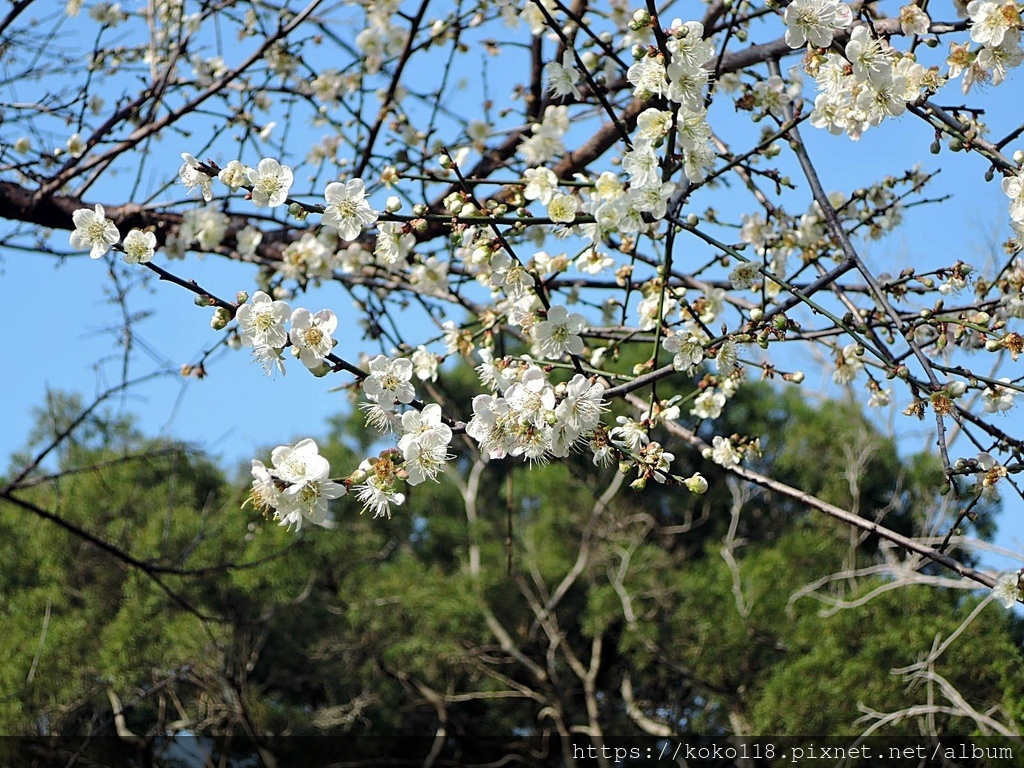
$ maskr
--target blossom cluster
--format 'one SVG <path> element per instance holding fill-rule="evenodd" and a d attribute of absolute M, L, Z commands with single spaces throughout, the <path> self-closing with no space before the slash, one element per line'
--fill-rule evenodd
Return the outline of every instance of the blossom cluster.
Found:
<path fill-rule="evenodd" d="M 326 373 L 326 361 L 337 341 L 332 337 L 337 328 L 337 316 L 330 310 L 323 310 L 313 313 L 304 308 L 298 308 L 293 311 L 284 300 L 275 300 L 263 291 L 256 291 L 250 303 L 243 303 L 235 313 L 241 345 L 252 348 L 254 358 L 262 364 L 266 372 L 270 373 L 275 367 L 284 374 L 283 348 L 290 346 L 292 352 L 307 368 L 315 373 Z M 290 330 L 285 329 L 285 322 L 290 322 Z"/>
<path fill-rule="evenodd" d="M 587 444 L 599 422 L 605 407 L 603 400 L 604 386 L 578 373 L 567 383 L 552 385 L 542 369 L 527 358 L 516 363 L 505 360 L 496 361 L 487 353 L 479 370 L 482 381 L 501 394 L 481 394 L 473 398 L 473 416 L 465 430 L 480 446 L 482 452 L 490 458 L 501 458 L 507 455 L 526 458 L 531 461 L 543 461 L 550 457 L 565 457 L 574 449 Z"/>
<path fill-rule="evenodd" d="M 307 438 L 293 445 L 278 446 L 271 454 L 272 467 L 268 468 L 262 461 L 252 459 L 251 470 L 253 481 L 248 501 L 265 513 L 273 512 L 273 517 L 282 525 L 299 529 L 306 522 L 322 526 L 329 525 L 328 502 L 347 494 L 345 486 L 330 480 L 330 464 L 320 453 L 314 440 Z"/>

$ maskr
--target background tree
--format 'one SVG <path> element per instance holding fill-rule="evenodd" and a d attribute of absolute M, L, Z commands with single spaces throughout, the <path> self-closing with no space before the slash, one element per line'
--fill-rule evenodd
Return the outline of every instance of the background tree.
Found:
<path fill-rule="evenodd" d="M 929 574 L 914 557 L 882 541 L 852 542 L 848 527 L 723 477 L 705 496 L 679 495 L 656 483 L 637 493 L 624 490 L 625 476 L 580 457 L 531 469 L 506 461 L 457 460 L 458 476 L 412 489 L 406 515 L 374 521 L 349 497 L 332 502 L 334 521 L 347 535 L 315 530 L 298 536 L 238 508 L 244 493 L 186 446 L 147 442 L 127 423 L 96 416 L 66 450 L 54 475 L 36 477 L 2 507 L 5 627 L 9 627 L 0 680 L 4 732 L 33 734 L 56 750 L 84 747 L 93 757 L 142 752 L 159 760 L 183 749 L 167 733 L 202 735 L 197 744 L 211 754 L 256 755 L 266 765 L 392 759 L 476 764 L 514 756 L 529 765 L 574 764 L 574 746 L 608 745 L 658 749 L 659 739 L 717 742 L 766 733 L 860 734 L 876 724 L 885 735 L 957 737 L 1019 731 L 1019 621 L 1000 614 L 940 571 Z M 940 471 L 935 456 L 917 456 L 903 471 L 891 443 L 857 412 L 830 402 L 817 409 L 759 386 L 741 395 L 734 412 L 764 426 L 763 470 L 784 479 L 801 476 L 811 465 L 835 469 L 817 477 L 822 495 L 843 504 L 863 498 L 895 528 L 935 516 L 929 473 Z M 337 419 L 323 450 L 332 462 L 355 458 L 374 437 L 354 415 Z M 54 398 L 36 438 L 73 420 L 74 399 Z M 803 443 L 824 428 L 835 437 L 809 453 Z M 665 436 L 684 464 L 700 455 Z M 445 381 L 451 389 L 473 386 L 466 371 Z M 941 504 L 937 528 L 950 524 L 953 506 Z M 852 444 L 867 458 L 859 463 L 842 459 Z M 115 544 L 115 552 L 82 540 L 87 534 Z M 991 531 L 987 507 L 975 533 Z M 244 541 L 235 533 L 249 519 Z"/>

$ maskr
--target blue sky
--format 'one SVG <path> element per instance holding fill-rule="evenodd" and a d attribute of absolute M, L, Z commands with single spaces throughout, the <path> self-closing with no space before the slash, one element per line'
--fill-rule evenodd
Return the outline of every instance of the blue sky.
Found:
<path fill-rule="evenodd" d="M 121 310 L 106 297 L 110 286 L 107 261 L 80 256 L 63 260 L 22 251 L 1 251 L 0 269 L 10 327 L 8 372 L 3 385 L 5 408 L 4 430 L 0 431 L 0 454 L 5 456 L 22 444 L 32 422 L 31 410 L 41 405 L 47 389 L 78 392 L 87 398 L 120 380 L 121 336 L 104 330 L 121 324 Z M 920 267 L 954 263 L 958 258 L 983 267 L 992 242 L 997 243 L 1007 235 L 1006 199 L 997 182 L 981 182 L 985 167 L 979 157 L 945 151 L 936 157 L 926 152 L 932 133 L 918 119 L 907 116 L 868 131 L 859 143 L 802 128 L 826 189 L 851 190 L 889 173 L 898 174 L 919 158 L 926 171 L 941 170 L 930 194 L 955 193 L 951 202 L 908 210 L 903 224 L 891 238 L 864 246 L 866 260 L 880 271 L 898 272 L 907 263 Z M 347 382 L 340 376 L 316 379 L 294 362 L 287 376 L 268 379 L 245 351 L 220 350 L 207 363 L 209 377 L 201 381 L 170 376 L 132 390 L 127 397 L 111 401 L 112 407 L 135 413 L 144 432 L 172 436 L 200 445 L 229 468 L 245 464 L 263 448 L 325 433 L 325 419 L 350 407 L 347 394 L 331 390 Z M 160 368 L 176 370 L 184 363 L 195 362 L 221 336 L 209 328 L 211 309 L 197 308 L 188 292 L 153 280 L 128 292 L 127 307 L 134 312 L 149 311 L 152 315 L 134 324 L 136 352 L 131 357 L 131 375 L 138 376 Z M 170 263 L 158 256 L 158 264 L 222 296 L 231 297 L 239 290 L 254 290 L 251 269 L 218 259 L 189 257 L 184 261 Z M 341 316 L 338 353 L 353 361 L 360 350 L 374 352 L 361 342 L 350 298 L 330 286 L 309 294 L 301 303 L 314 311 L 328 306 Z M 997 136 L 1011 127 L 1024 100 L 1024 74 L 1015 71 L 1007 83 L 981 100 L 990 105 L 986 117 Z M 1024 506 L 1008 495 L 1000 527 L 999 544 L 1024 551 Z M 179 163 L 176 138 L 149 159 L 150 171 L 165 181 L 176 179 Z M 924 448 L 921 425 L 897 414 L 890 423 L 906 452 Z M 739 140 L 752 129 L 743 118 L 729 122 L 732 105 L 725 100 L 711 124 Z M 809 391 L 830 391 L 831 372 L 809 359 L 801 360 Z M 724 211 L 741 210 L 748 203 L 717 194 L 694 202 L 697 209 L 712 204 Z M 124 203 L 116 184 L 100 184 L 88 196 L 89 202 Z M 1008 432 L 1021 432 L 1020 405 L 1003 426 Z M 311 144 L 319 140 L 323 130 L 293 131 L 292 140 L 306 136 Z M 461 107 L 479 94 L 468 86 L 452 105 Z M 491 84 L 491 98 L 500 97 L 501 78 Z M 960 96 L 955 86 L 945 92 L 949 98 Z M 1018 567 L 1011 561 L 998 561 L 1000 567 Z"/>

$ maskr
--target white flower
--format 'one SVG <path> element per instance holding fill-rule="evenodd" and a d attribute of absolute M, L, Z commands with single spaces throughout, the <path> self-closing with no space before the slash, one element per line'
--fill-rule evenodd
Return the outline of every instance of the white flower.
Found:
<path fill-rule="evenodd" d="M 191 190 L 199 186 L 203 199 L 207 202 L 211 201 L 213 196 L 212 189 L 212 178 L 208 175 L 200 170 L 198 160 L 190 154 L 182 152 L 181 157 L 185 160 L 179 170 L 179 174 L 182 184 Z"/>
<path fill-rule="evenodd" d="M 665 338 L 663 342 L 663 347 L 669 354 L 674 354 L 673 363 L 675 370 L 691 373 L 695 367 L 704 360 L 704 350 L 699 338 L 693 335 L 674 334 Z"/>
<path fill-rule="evenodd" d="M 263 238 L 262 232 L 251 225 L 248 225 L 237 233 L 236 238 L 236 249 L 240 256 L 250 256 L 254 255 Z"/>
<path fill-rule="evenodd" d="M 523 194 L 526 200 L 537 200 L 546 207 L 550 202 L 557 189 L 558 178 L 551 169 L 541 167 L 526 169 L 523 175 L 526 182 Z"/>
<path fill-rule="evenodd" d="M 672 126 L 672 113 L 668 111 L 649 108 L 640 113 L 637 119 L 637 128 L 636 139 L 648 141 L 655 141 L 667 135 Z"/>
<path fill-rule="evenodd" d="M 474 397 L 472 402 L 473 416 L 466 426 L 466 433 L 478 443 L 482 452 L 490 459 L 499 459 L 504 457 L 511 446 L 511 436 L 509 432 L 511 419 L 509 406 L 505 399 L 482 394 Z"/>
<path fill-rule="evenodd" d="M 251 463 L 251 473 L 253 477 L 252 488 L 246 503 L 252 503 L 255 508 L 265 513 L 272 509 L 276 510 L 280 502 L 281 491 L 277 486 L 271 473 L 261 461 L 253 459 Z"/>
<path fill-rule="evenodd" d="M 701 419 L 713 419 L 718 418 L 727 399 L 723 392 L 708 388 L 695 399 L 693 407 L 689 413 Z"/>
<path fill-rule="evenodd" d="M 442 422 L 442 414 L 440 405 L 432 403 L 425 406 L 422 411 L 412 410 L 403 413 L 401 417 L 401 427 L 403 435 L 399 441 L 399 448 L 403 450 L 411 442 L 430 436 L 447 444 L 451 441 L 453 434 L 450 428 Z"/>
<path fill-rule="evenodd" d="M 743 262 L 736 267 L 730 272 L 729 277 L 730 283 L 735 290 L 745 290 L 751 287 L 759 275 L 758 266 L 752 262 Z"/>
<path fill-rule="evenodd" d="M 284 204 L 293 181 L 293 175 L 290 167 L 281 165 L 276 159 L 266 158 L 260 161 L 256 169 L 248 169 L 247 176 L 252 186 L 252 201 L 258 207 L 276 207 Z"/>
<path fill-rule="evenodd" d="M 713 439 L 713 448 L 704 450 L 703 454 L 706 458 L 710 458 L 716 463 L 727 468 L 739 464 L 741 456 L 729 439 L 721 436 L 715 436 Z"/>
<path fill-rule="evenodd" d="M 344 183 L 334 181 L 325 188 L 325 198 L 328 203 L 323 214 L 322 223 L 337 228 L 341 237 L 346 240 L 353 240 L 358 237 L 364 225 L 370 225 L 377 221 L 378 212 L 370 207 L 365 198 L 365 185 L 362 179 L 352 179 Z"/>
<path fill-rule="evenodd" d="M 189 210 L 184 214 L 180 231 L 182 238 L 189 244 L 197 240 L 201 249 L 207 251 L 215 250 L 223 240 L 230 222 L 228 216 L 211 205 L 203 208 Z"/>
<path fill-rule="evenodd" d="M 116 226 L 113 222 L 105 217 L 104 209 L 102 205 L 97 204 L 94 210 L 82 209 L 76 210 L 72 216 L 76 229 L 70 234 L 70 244 L 73 248 L 80 249 L 90 248 L 90 257 L 94 259 L 99 258 L 108 252 L 111 246 L 119 242 L 120 236 Z"/>
<path fill-rule="evenodd" d="M 994 413 L 1003 412 L 1011 409 L 1014 404 L 1015 390 L 1000 386 L 993 386 L 986 389 L 982 394 L 984 410 L 989 413 Z M 1002 378 L 999 380 L 1005 383 L 1010 383 L 1010 378 Z"/>
<path fill-rule="evenodd" d="M 851 343 L 846 345 L 837 357 L 836 365 L 836 369 L 833 373 L 833 381 L 839 385 L 844 385 L 853 381 L 859 371 L 863 369 L 863 364 L 861 357 L 858 353 L 861 348 L 857 343 Z"/>
<path fill-rule="evenodd" d="M 972 0 L 967 6 L 967 11 L 972 23 L 970 35 L 972 41 L 990 47 L 997 47 L 1001 45 L 1007 32 L 1012 29 L 1016 30 L 1020 22 L 1020 16 L 1014 4 L 1003 4 L 990 0 Z"/>
<path fill-rule="evenodd" d="M 649 437 L 644 426 L 624 416 L 619 416 L 615 418 L 619 425 L 611 430 L 610 436 L 613 441 L 626 446 L 632 451 L 636 452 L 649 443 Z"/>
<path fill-rule="evenodd" d="M 314 440 L 307 438 L 293 445 L 278 446 L 273 451 L 271 456 L 274 467 L 273 475 L 288 485 L 301 485 L 309 481 L 324 478 L 329 474 L 329 464 L 326 458 L 319 455 L 318 447 Z"/>
<path fill-rule="evenodd" d="M 834 30 L 838 28 L 846 28 L 852 22 L 852 12 L 849 6 L 836 0 L 795 0 L 786 8 L 784 19 L 787 29 L 785 37 L 786 43 L 792 48 L 800 48 L 806 43 L 819 48 L 827 48 L 832 42 Z"/>
<path fill-rule="evenodd" d="M 912 4 L 901 7 L 899 15 L 901 30 L 905 36 L 926 34 L 930 26 L 930 20 L 927 14 L 922 8 L 917 5 Z"/>
<path fill-rule="evenodd" d="M 286 375 L 282 350 L 283 349 L 272 347 L 270 345 L 257 343 L 252 346 L 252 355 L 254 362 L 258 362 L 264 370 L 266 375 L 271 375 L 275 370 L 280 371 L 281 375 Z"/>
<path fill-rule="evenodd" d="M 410 233 L 405 232 L 405 225 L 397 222 L 383 222 L 378 225 L 378 232 L 374 254 L 385 266 L 391 266 L 397 263 L 401 257 L 409 253 L 415 241 L 415 236 Z"/>
<path fill-rule="evenodd" d="M 411 358 L 414 368 L 414 372 L 417 378 L 422 381 L 436 381 L 438 376 L 439 357 L 434 353 L 427 350 L 424 346 L 421 345 L 412 353 Z"/>
<path fill-rule="evenodd" d="M 234 192 L 246 183 L 252 170 L 237 160 L 231 160 L 225 167 L 219 171 L 217 178 Z"/>
<path fill-rule="evenodd" d="M 367 397 L 377 403 L 385 410 L 393 410 L 396 400 L 406 405 L 415 398 L 415 389 L 410 382 L 413 372 L 413 362 L 404 358 L 390 359 L 384 355 L 378 355 L 369 364 L 370 375 L 362 382 L 363 390 Z"/>
<path fill-rule="evenodd" d="M 594 247 L 589 247 L 575 261 L 576 268 L 581 272 L 593 276 L 614 265 L 614 260 L 605 253 L 600 252 Z"/>
<path fill-rule="evenodd" d="M 534 338 L 540 354 L 549 359 L 559 359 L 567 352 L 573 355 L 583 354 L 584 345 L 580 334 L 586 326 L 585 318 L 577 313 L 570 314 L 564 306 L 556 305 L 549 309 L 546 320 L 539 323 L 534 327 Z"/>
<path fill-rule="evenodd" d="M 291 317 L 291 329 L 289 337 L 300 361 L 309 369 L 317 368 L 332 351 L 334 343 L 332 336 L 337 327 L 337 318 L 331 310 L 321 310 L 314 314 L 303 308 L 293 310 Z"/>
<path fill-rule="evenodd" d="M 328 479 L 329 468 L 322 477 L 311 479 L 301 485 L 292 485 L 282 492 L 277 513 L 275 518 L 280 520 L 280 525 L 300 530 L 304 522 L 328 527 L 328 501 L 344 496 L 347 492 L 345 487 Z"/>
<path fill-rule="evenodd" d="M 622 170 L 630 175 L 630 182 L 632 186 L 640 187 L 661 183 L 661 174 L 660 161 L 652 145 L 646 142 L 640 142 L 632 149 L 624 154 L 622 160 Z"/>
<path fill-rule="evenodd" d="M 156 238 L 155 233 L 132 229 L 124 240 L 124 260 L 128 263 L 146 263 L 152 260 L 155 254 Z"/>
<path fill-rule="evenodd" d="M 582 374 L 576 374 L 565 387 L 565 398 L 555 407 L 555 416 L 564 427 L 571 441 L 586 437 L 600 422 L 601 413 L 605 410 L 603 400 L 604 386 L 598 383 L 594 383 Z"/>
<path fill-rule="evenodd" d="M 448 443 L 432 435 L 427 435 L 419 439 L 408 442 L 403 449 L 403 456 L 409 485 L 418 485 L 427 479 L 436 480 L 436 475 L 454 456 L 448 453 Z"/>
<path fill-rule="evenodd" d="M 565 51 L 561 64 L 554 61 L 547 64 L 544 69 L 544 73 L 547 79 L 549 92 L 556 98 L 561 98 L 571 94 L 577 99 L 582 96 L 577 84 L 581 81 L 581 75 L 574 65 L 574 56 L 571 51 Z"/>
<path fill-rule="evenodd" d="M 730 340 L 724 340 L 721 345 L 715 359 L 716 366 L 719 373 L 724 376 L 727 376 L 739 368 L 738 358 L 738 354 L 735 343 Z"/>
<path fill-rule="evenodd" d="M 1010 199 L 1010 206 L 1009 210 L 1011 219 L 1016 222 L 1024 222 L 1024 172 L 1017 171 L 1018 173 L 1004 178 L 1001 183 L 1002 188 L 1004 192 Z"/>
<path fill-rule="evenodd" d="M 68 153 L 75 159 L 82 157 L 86 150 L 86 144 L 78 132 L 67 139 L 66 145 Z"/>
<path fill-rule="evenodd" d="M 668 83 L 663 59 L 660 55 L 656 56 L 647 55 L 630 66 L 627 72 L 627 81 L 634 86 L 633 96 L 648 99 L 654 96 L 662 96 L 668 91 Z"/>
<path fill-rule="evenodd" d="M 359 465 L 359 472 L 365 474 L 366 478 L 365 482 L 354 487 L 355 494 L 365 508 L 374 511 L 374 517 L 391 517 L 391 504 L 400 505 L 405 502 L 405 495 L 394 490 L 395 475 L 393 461 L 389 458 L 382 458 L 377 460 L 366 459 Z"/>
<path fill-rule="evenodd" d="M 1021 578 L 1021 572 L 1006 573 L 1001 575 L 992 589 L 992 597 L 1002 603 L 1006 609 L 1011 609 L 1021 596 L 1020 582 Z"/>
<path fill-rule="evenodd" d="M 236 313 L 236 319 L 242 332 L 241 341 L 246 346 L 266 345 L 273 348 L 283 348 L 287 342 L 288 336 L 283 326 L 291 314 L 291 309 L 286 302 L 273 299 L 263 291 L 256 291 L 252 298 L 252 303 L 246 303 L 239 307 Z"/>
<path fill-rule="evenodd" d="M 570 223 L 575 220 L 578 207 L 578 201 L 573 195 L 557 194 L 551 200 L 547 207 L 548 215 L 552 222 L 561 223 Z"/>

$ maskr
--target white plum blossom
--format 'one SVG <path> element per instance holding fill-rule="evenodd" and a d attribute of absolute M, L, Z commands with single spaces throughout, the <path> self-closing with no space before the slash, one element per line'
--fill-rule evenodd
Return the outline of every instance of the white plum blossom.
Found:
<path fill-rule="evenodd" d="M 1004 177 L 1001 183 L 1003 192 L 1010 198 L 1010 205 L 1009 210 L 1011 219 L 1016 222 L 1024 222 L 1024 171 L 1019 171 L 1015 174 L 1010 176 Z"/>
<path fill-rule="evenodd" d="M 212 251 L 220 245 L 226 234 L 229 223 L 228 216 L 213 206 L 190 209 L 184 213 L 180 230 L 180 236 L 187 245 L 198 242 L 200 249 L 206 251 Z"/>
<path fill-rule="evenodd" d="M 995 385 L 987 388 L 983 391 L 982 396 L 984 410 L 989 413 L 998 413 L 1007 411 L 1013 408 L 1016 390 L 1006 387 Z M 1005 377 L 999 380 L 1005 383 L 1010 383 L 1010 379 Z"/>
<path fill-rule="evenodd" d="M 690 413 L 700 419 L 714 419 L 719 417 L 727 400 L 726 395 L 722 392 L 718 390 L 709 388 L 705 390 L 694 400 L 694 404 Z"/>
<path fill-rule="evenodd" d="M 720 346 L 717 354 L 715 358 L 716 367 L 719 373 L 724 376 L 728 376 L 738 369 L 739 365 L 738 356 L 738 351 L 735 344 L 731 339 L 726 339 Z"/>
<path fill-rule="evenodd" d="M 837 357 L 835 370 L 832 377 L 834 382 L 839 385 L 844 385 L 848 384 L 854 380 L 859 371 L 863 369 L 863 362 L 859 353 L 862 348 L 856 343 L 850 343 L 845 346 Z"/>
<path fill-rule="evenodd" d="M 273 468 L 269 469 L 259 460 L 253 460 L 251 468 L 253 482 L 248 501 L 265 513 L 273 510 L 275 519 L 285 526 L 300 529 L 305 522 L 323 526 L 328 526 L 328 501 L 338 498 L 346 493 L 345 487 L 329 479 L 330 469 L 329 462 L 321 455 L 315 441 L 307 438 L 294 445 L 277 446 L 272 453 Z"/>
<path fill-rule="evenodd" d="M 635 186 L 645 186 L 654 184 L 661 181 L 660 161 L 654 150 L 653 146 L 645 142 L 638 142 L 633 149 L 624 154 L 622 160 L 622 170 L 630 175 L 630 183 Z"/>
<path fill-rule="evenodd" d="M 260 230 L 250 225 L 248 225 L 237 233 L 236 238 L 236 249 L 240 256 L 253 256 L 263 239 L 263 235 Z"/>
<path fill-rule="evenodd" d="M 411 354 L 411 360 L 413 364 L 415 377 L 422 381 L 436 381 L 438 376 L 438 370 L 440 359 L 435 353 L 429 351 L 422 344 Z"/>
<path fill-rule="evenodd" d="M 406 232 L 404 224 L 396 222 L 381 222 L 378 226 L 378 232 L 374 254 L 380 262 L 387 266 L 395 265 L 400 259 L 410 253 L 416 237 L 410 232 Z"/>
<path fill-rule="evenodd" d="M 913 35 L 921 35 L 926 34 L 930 26 L 930 20 L 926 12 L 919 6 L 915 4 L 910 4 L 900 8 L 899 18 L 903 34 L 908 36 Z"/>
<path fill-rule="evenodd" d="M 618 425 L 611 430 L 610 436 L 613 441 L 624 446 L 633 452 L 637 452 L 650 441 L 646 427 L 639 423 L 624 416 L 619 416 L 615 418 Z"/>
<path fill-rule="evenodd" d="M 378 212 L 370 207 L 369 203 L 365 200 L 365 185 L 362 179 L 356 178 L 343 183 L 335 181 L 327 185 L 324 196 L 327 203 L 322 219 L 322 224 L 337 228 L 341 238 L 345 240 L 356 240 L 364 227 L 377 222 Z"/>
<path fill-rule="evenodd" d="M 577 374 L 565 385 L 564 396 L 555 408 L 555 416 L 569 444 L 584 439 L 599 425 L 601 415 L 605 408 L 603 401 L 604 386 L 600 383 L 592 382 L 582 374 Z"/>
<path fill-rule="evenodd" d="M 595 247 L 589 247 L 574 262 L 577 269 L 587 275 L 594 276 L 599 274 L 606 269 L 614 265 L 615 261 L 605 253 L 600 251 Z"/>
<path fill-rule="evenodd" d="M 448 452 L 448 442 L 443 440 L 431 432 L 415 440 L 408 441 L 402 449 L 402 454 L 405 461 L 404 467 L 407 473 L 407 481 L 409 485 L 417 485 L 428 479 L 436 481 L 436 476 L 454 456 Z"/>
<path fill-rule="evenodd" d="M 557 190 L 558 179 L 554 172 L 546 167 L 525 169 L 523 175 L 526 182 L 523 193 L 524 197 L 528 200 L 537 200 L 542 204 L 547 206 Z"/>
<path fill-rule="evenodd" d="M 633 95 L 638 98 L 647 99 L 657 96 L 665 95 L 669 87 L 663 58 L 659 55 L 647 55 L 640 59 L 630 66 L 627 72 L 627 81 L 634 86 Z"/>
<path fill-rule="evenodd" d="M 124 261 L 128 263 L 147 263 L 152 260 L 155 254 L 156 237 L 153 232 L 132 229 L 124 240 Z"/>
<path fill-rule="evenodd" d="M 69 155 L 73 158 L 77 159 L 83 156 L 87 147 L 85 142 L 81 137 L 79 133 L 75 133 L 66 141 L 66 147 Z"/>
<path fill-rule="evenodd" d="M 571 95 L 577 99 L 582 98 L 578 85 L 582 77 L 579 71 L 575 67 L 573 52 L 567 50 L 564 54 L 561 63 L 554 61 L 548 63 L 543 70 L 547 81 L 549 93 L 556 98 L 561 98 Z"/>
<path fill-rule="evenodd" d="M 1008 609 L 1012 608 L 1021 598 L 1022 594 L 1021 585 L 1021 572 L 1002 573 L 992 589 L 992 597 Z"/>
<path fill-rule="evenodd" d="M 417 485 L 428 479 L 434 480 L 436 475 L 453 456 L 448 453 L 448 447 L 453 435 L 450 427 L 442 423 L 440 406 L 436 404 L 429 404 L 421 411 L 409 411 L 403 414 L 401 420 L 401 427 L 403 434 L 399 442 L 399 448 L 402 452 L 410 485 Z"/>
<path fill-rule="evenodd" d="M 75 228 L 69 239 L 71 247 L 78 249 L 90 248 L 91 259 L 98 259 L 109 251 L 111 247 L 120 241 L 120 235 L 115 224 L 105 216 L 103 205 L 96 204 L 94 210 L 82 209 L 74 211 L 72 218 Z"/>
<path fill-rule="evenodd" d="M 200 164 L 195 157 L 187 153 L 182 153 L 181 156 L 184 161 L 179 170 L 179 174 L 182 184 L 190 190 L 199 187 L 204 201 L 210 202 L 213 196 L 212 189 L 212 177 L 200 170 Z"/>
<path fill-rule="evenodd" d="M 663 348 L 673 356 L 673 366 L 675 370 L 690 373 L 704 360 L 704 348 L 699 338 L 691 334 L 673 334 L 665 337 L 662 343 Z"/>
<path fill-rule="evenodd" d="M 389 411 L 394 409 L 396 401 L 407 404 L 415 398 L 415 389 L 410 382 L 413 374 L 413 362 L 405 358 L 391 359 L 384 355 L 379 355 L 369 362 L 369 375 L 362 383 L 364 394 L 384 410 Z"/>
<path fill-rule="evenodd" d="M 582 355 L 584 346 L 580 333 L 586 328 L 585 318 L 577 313 L 569 313 L 565 306 L 555 305 L 548 310 L 547 319 L 538 323 L 533 330 L 535 343 L 540 355 L 549 359 L 559 359 L 566 353 L 573 355 Z"/>
<path fill-rule="evenodd" d="M 713 447 L 704 451 L 703 454 L 705 458 L 709 458 L 716 463 L 727 468 L 735 466 L 739 464 L 741 459 L 741 455 L 737 450 L 730 439 L 722 436 L 714 436 L 712 442 Z"/>
<path fill-rule="evenodd" d="M 332 310 L 320 310 L 314 314 L 304 307 L 293 310 L 290 320 L 292 328 L 289 333 L 293 352 L 308 369 L 316 369 L 322 364 L 333 348 L 334 342 L 332 335 L 337 328 L 337 317 Z"/>
<path fill-rule="evenodd" d="M 576 197 L 572 195 L 560 194 L 556 194 L 552 198 L 547 207 L 548 215 L 552 222 L 561 223 L 570 223 L 575 220 L 579 203 Z"/>
<path fill-rule="evenodd" d="M 382 517 L 391 518 L 391 505 L 399 506 L 404 503 L 405 495 L 394 490 L 393 486 L 386 486 L 374 475 L 370 475 L 366 482 L 353 488 L 356 496 L 366 509 L 372 511 L 375 518 Z"/>
<path fill-rule="evenodd" d="M 319 449 L 314 440 L 307 438 L 293 445 L 279 446 L 273 450 L 271 457 L 274 467 L 274 475 L 284 482 L 290 484 L 300 484 L 323 475 L 325 471 L 329 471 L 329 465 L 327 459 L 319 455 Z"/>
<path fill-rule="evenodd" d="M 252 201 L 258 207 L 278 207 L 286 202 L 290 188 L 293 182 L 293 175 L 290 167 L 281 165 L 276 159 L 266 158 L 261 160 L 255 169 L 248 169 L 247 176 L 252 186 Z"/>
<path fill-rule="evenodd" d="M 852 12 L 849 6 L 837 0 L 795 0 L 786 7 L 784 21 L 787 27 L 785 39 L 790 48 L 799 48 L 807 43 L 818 48 L 826 48 L 831 44 L 835 30 L 847 28 L 852 20 Z"/>
<path fill-rule="evenodd" d="M 967 13 L 971 20 L 971 27 L 970 36 L 972 41 L 988 47 L 997 47 L 1002 44 L 1007 33 L 1011 31 L 1017 31 L 1021 22 L 1020 16 L 1013 4 L 1000 3 L 993 0 L 973 0 L 967 4 Z"/>
<path fill-rule="evenodd" d="M 637 118 L 637 128 L 635 138 L 649 142 L 653 142 L 666 136 L 672 128 L 672 111 L 647 108 Z"/>
<path fill-rule="evenodd" d="M 246 166 L 238 160 L 231 160 L 225 167 L 218 172 L 217 177 L 220 181 L 234 191 L 246 184 L 249 178 L 249 173 L 252 169 Z"/>
<path fill-rule="evenodd" d="M 288 304 L 280 300 L 274 300 L 263 291 L 256 291 L 252 297 L 251 303 L 242 304 L 236 312 L 236 320 L 241 331 L 241 340 L 244 346 L 265 345 L 274 348 L 283 348 L 289 339 L 283 324 L 288 321 L 292 313 Z"/>

